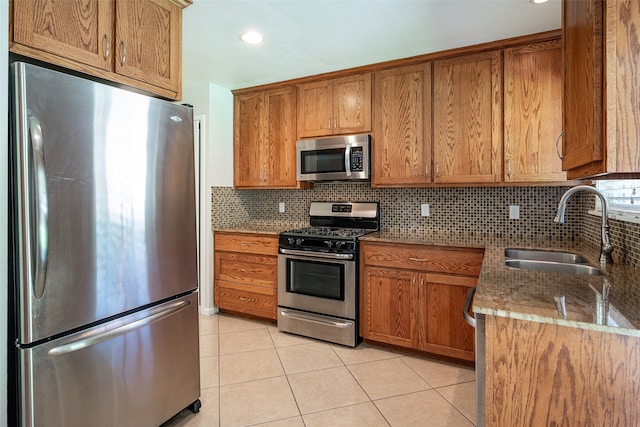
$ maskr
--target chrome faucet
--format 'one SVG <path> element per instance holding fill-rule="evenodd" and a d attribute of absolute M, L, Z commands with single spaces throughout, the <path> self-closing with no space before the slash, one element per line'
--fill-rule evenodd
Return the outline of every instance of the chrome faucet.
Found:
<path fill-rule="evenodd" d="M 599 190 L 593 187 L 586 185 L 578 185 L 580 186 L 573 187 L 564 193 L 560 200 L 554 222 L 559 223 L 565 223 L 565 214 L 567 201 L 575 192 L 584 191 L 595 193 L 600 199 L 602 206 L 601 246 L 600 251 L 600 263 L 603 267 L 609 264 L 613 264 L 613 260 L 612 256 L 613 248 L 610 241 L 608 218 L 608 203 L 603 193 Z"/>

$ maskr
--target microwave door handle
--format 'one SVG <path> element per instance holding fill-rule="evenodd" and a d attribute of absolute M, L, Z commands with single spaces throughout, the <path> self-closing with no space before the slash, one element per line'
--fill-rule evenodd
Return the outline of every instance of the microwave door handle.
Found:
<path fill-rule="evenodd" d="M 351 176 L 351 164 L 350 159 L 351 161 L 351 145 L 347 145 L 345 149 L 345 168 L 346 176 L 349 177 Z"/>

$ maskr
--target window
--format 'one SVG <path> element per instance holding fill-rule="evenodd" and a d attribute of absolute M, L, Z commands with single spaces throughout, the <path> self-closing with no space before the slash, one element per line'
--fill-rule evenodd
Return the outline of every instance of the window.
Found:
<path fill-rule="evenodd" d="M 606 196 L 609 206 L 609 217 L 620 220 L 625 221 L 640 223 L 640 180 L 603 180 L 601 181 L 596 181 L 596 188 L 600 189 Z M 602 208 L 599 198 L 596 197 L 595 211 L 590 211 L 591 214 L 601 215 Z"/>

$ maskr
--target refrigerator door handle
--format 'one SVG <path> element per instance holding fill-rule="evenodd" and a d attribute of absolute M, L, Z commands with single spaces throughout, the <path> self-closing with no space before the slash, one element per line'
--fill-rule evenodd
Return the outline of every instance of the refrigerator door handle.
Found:
<path fill-rule="evenodd" d="M 47 352 L 51 356 L 58 356 L 70 353 L 90 347 L 125 334 L 134 330 L 142 328 L 152 323 L 170 316 L 186 308 L 191 303 L 187 300 L 183 300 L 172 303 L 168 306 L 159 307 L 152 311 L 148 316 L 129 323 L 125 323 L 120 326 L 107 330 L 99 329 L 87 335 L 81 335 L 80 339 L 51 349 Z"/>
<path fill-rule="evenodd" d="M 31 237 L 35 236 L 35 242 L 31 241 L 31 246 L 35 251 L 35 271 L 33 275 L 33 291 L 35 299 L 40 299 L 44 293 L 48 259 L 48 211 L 47 180 L 46 175 L 43 142 L 43 135 L 41 125 L 37 117 L 30 117 L 28 122 L 31 148 L 33 155 L 34 173 L 35 177 L 34 181 L 34 189 L 36 213 L 36 217 L 35 224 L 31 223 Z"/>

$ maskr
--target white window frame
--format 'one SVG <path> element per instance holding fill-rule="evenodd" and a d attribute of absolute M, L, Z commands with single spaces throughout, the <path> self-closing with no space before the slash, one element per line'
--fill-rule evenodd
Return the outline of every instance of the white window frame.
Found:
<path fill-rule="evenodd" d="M 640 224 L 640 204 L 633 205 L 633 209 L 626 209 L 620 206 L 612 207 L 610 202 L 609 211 L 609 218 L 627 222 L 636 223 Z M 600 199 L 596 196 L 594 209 L 590 210 L 588 214 L 601 217 L 602 215 L 602 209 Z M 625 180 L 625 183 L 632 181 L 635 185 L 636 183 L 640 193 L 640 180 Z M 596 188 L 601 188 L 600 181 L 595 181 L 596 184 Z M 607 183 L 616 182 L 617 181 L 611 181 Z"/>

